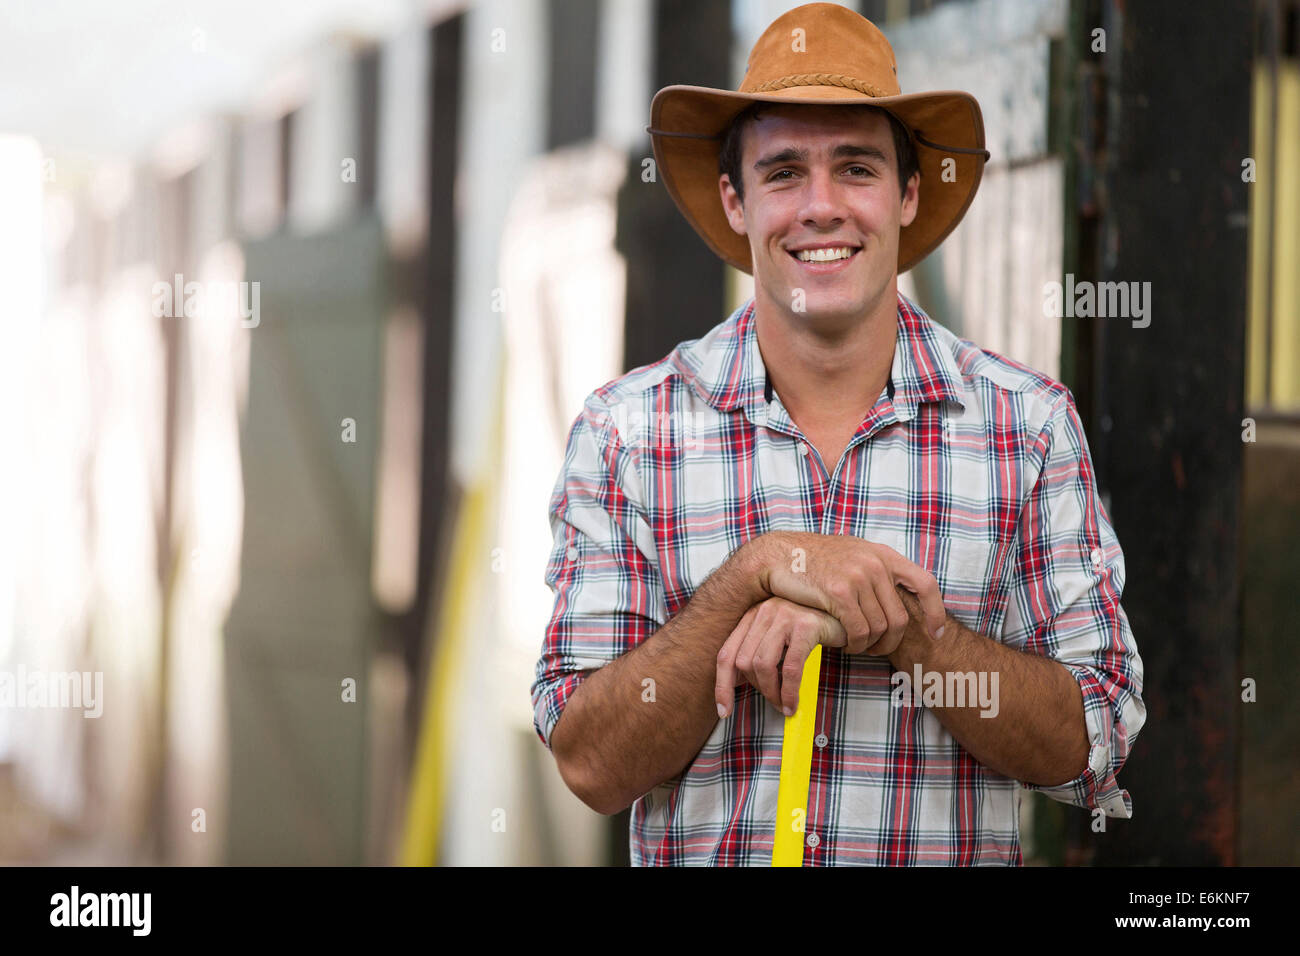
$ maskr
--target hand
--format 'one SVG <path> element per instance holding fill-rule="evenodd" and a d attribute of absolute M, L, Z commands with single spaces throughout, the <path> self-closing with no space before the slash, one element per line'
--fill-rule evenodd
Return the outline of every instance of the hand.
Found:
<path fill-rule="evenodd" d="M 847 636 L 839 621 L 829 614 L 773 596 L 751 607 L 742 618 L 718 653 L 715 692 L 720 717 L 729 716 L 734 700 L 734 688 L 745 682 L 754 686 L 779 710 L 790 717 L 798 707 L 798 691 L 807 657 L 818 644 L 833 647 L 846 647 Z"/>
<path fill-rule="evenodd" d="M 915 595 L 900 585 L 896 587 L 896 593 L 904 605 L 909 618 L 902 640 L 888 657 L 890 662 L 896 669 L 909 670 L 911 666 L 903 662 L 914 660 L 916 656 L 926 654 L 928 647 L 933 641 L 933 637 L 925 632 L 926 623 L 923 611 Z M 956 632 L 961 629 L 960 623 L 948 613 L 943 633 L 947 640 L 955 640 Z"/>
<path fill-rule="evenodd" d="M 916 595 L 926 633 L 937 639 L 941 636 L 947 616 L 935 577 L 891 548 L 851 535 L 826 535 L 798 532 L 776 532 L 761 536 L 766 539 L 760 563 L 760 578 L 764 592 L 831 615 L 839 621 L 847 636 L 846 650 L 850 653 L 866 653 L 888 657 L 901 642 L 911 619 L 895 588 L 899 585 Z"/>

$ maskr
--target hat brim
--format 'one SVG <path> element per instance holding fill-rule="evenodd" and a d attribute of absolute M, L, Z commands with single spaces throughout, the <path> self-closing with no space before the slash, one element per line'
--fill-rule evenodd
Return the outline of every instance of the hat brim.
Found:
<path fill-rule="evenodd" d="M 753 274 L 748 238 L 732 230 L 721 204 L 718 165 L 721 137 L 733 118 L 752 103 L 831 105 L 872 105 L 889 111 L 912 131 L 921 175 L 917 215 L 911 224 L 900 228 L 898 274 L 909 270 L 936 248 L 959 223 L 976 194 L 987 158 L 981 110 L 973 95 L 959 91 L 935 91 L 879 97 L 840 87 L 806 86 L 755 94 L 680 85 L 662 88 L 652 100 L 650 132 L 656 163 L 668 192 L 691 225 L 717 255 L 741 271 Z"/>

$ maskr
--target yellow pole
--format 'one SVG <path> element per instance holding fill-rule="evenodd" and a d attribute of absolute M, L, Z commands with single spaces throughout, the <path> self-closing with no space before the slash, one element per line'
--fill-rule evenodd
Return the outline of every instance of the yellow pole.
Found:
<path fill-rule="evenodd" d="M 400 852 L 402 866 L 434 866 L 439 858 L 441 833 L 447 810 L 447 792 L 454 754 L 452 746 L 463 700 L 459 691 L 469 639 L 478 639 L 475 628 L 482 614 L 484 572 L 491 547 L 504 430 L 503 411 L 504 380 L 499 369 L 492 429 L 485 467 L 466 490 L 456 517 L 441 607 L 437 615 L 422 716 L 408 797 L 405 828 Z"/>
<path fill-rule="evenodd" d="M 772 866 L 802 867 L 814 734 L 816 726 L 817 702 L 822 645 L 816 645 L 806 661 L 800 685 L 798 706 L 794 715 L 785 719 L 781 766 L 779 781 L 777 818 L 774 835 Z"/>

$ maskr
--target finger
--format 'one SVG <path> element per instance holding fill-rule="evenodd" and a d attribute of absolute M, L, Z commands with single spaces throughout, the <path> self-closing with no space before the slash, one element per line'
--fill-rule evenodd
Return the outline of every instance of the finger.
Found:
<path fill-rule="evenodd" d="M 820 609 L 834 618 L 841 624 L 846 636 L 845 648 L 852 652 L 854 647 L 865 648 L 872 640 L 872 625 L 864 614 L 858 590 L 848 579 L 841 577 L 829 585 L 829 601 L 824 604 L 810 605 L 806 606 Z"/>
<path fill-rule="evenodd" d="M 947 620 L 947 613 L 938 586 L 937 580 L 928 571 L 896 552 L 881 555 L 894 577 L 895 581 L 902 584 L 917 597 L 924 617 L 924 624 L 927 632 L 938 639 Z"/>
<path fill-rule="evenodd" d="M 734 700 L 734 688 L 738 682 L 735 662 L 738 651 L 750 629 L 757 611 L 758 604 L 747 611 L 725 642 L 717 656 L 717 670 L 715 682 L 715 698 L 720 719 L 729 716 Z"/>
<path fill-rule="evenodd" d="M 850 640 L 848 647 L 849 653 L 862 653 L 881 639 L 888 630 L 888 619 L 875 594 L 874 587 L 868 587 L 859 592 L 858 601 L 863 617 L 869 622 L 870 631 L 865 640 L 858 641 L 856 647 L 854 641 Z"/>
<path fill-rule="evenodd" d="M 778 615 L 768 623 L 763 634 L 756 642 L 752 668 L 757 682 L 755 686 L 772 705 L 779 710 L 782 706 L 781 693 L 781 661 L 786 652 L 791 626 L 788 619 Z"/>
<path fill-rule="evenodd" d="M 889 577 L 880 577 L 875 580 L 875 595 L 888 621 L 887 632 L 866 651 L 870 654 L 880 656 L 889 656 L 899 645 L 903 639 L 910 617 L 897 588 Z"/>
<path fill-rule="evenodd" d="M 796 631 L 788 644 L 781 674 L 781 709 L 787 717 L 794 715 L 798 708 L 799 702 L 798 693 L 807 659 L 814 647 L 818 644 L 816 627 L 806 627 Z"/>
<path fill-rule="evenodd" d="M 818 615 L 817 626 L 814 630 L 813 638 L 816 642 L 828 647 L 845 648 L 848 641 L 848 637 L 843 625 L 837 618 L 832 615 L 821 612 L 813 612 Z"/>
<path fill-rule="evenodd" d="M 743 682 L 748 683 L 753 687 L 758 688 L 758 676 L 754 671 L 754 654 L 758 652 L 758 645 L 767 631 L 768 625 L 771 621 L 772 608 L 759 605 L 758 613 L 754 615 L 754 622 L 736 650 L 736 681 L 737 685 Z"/>

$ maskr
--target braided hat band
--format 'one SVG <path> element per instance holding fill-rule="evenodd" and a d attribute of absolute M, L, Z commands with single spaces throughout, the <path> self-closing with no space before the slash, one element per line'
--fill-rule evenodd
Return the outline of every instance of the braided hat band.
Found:
<path fill-rule="evenodd" d="M 795 87 L 820 86 L 832 86 L 856 90 L 872 97 L 882 97 L 889 94 L 879 88 L 856 78 L 842 74 L 821 72 L 823 73 L 813 73 L 793 74 L 764 82 L 746 92 L 759 93 Z"/>

